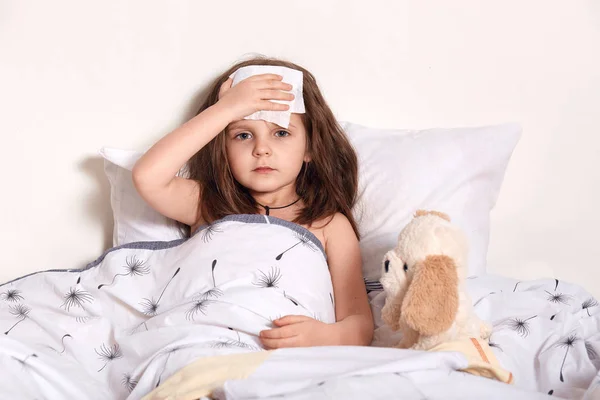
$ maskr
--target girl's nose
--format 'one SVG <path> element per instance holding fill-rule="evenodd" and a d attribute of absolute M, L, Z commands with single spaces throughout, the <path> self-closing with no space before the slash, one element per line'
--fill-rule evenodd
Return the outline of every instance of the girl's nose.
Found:
<path fill-rule="evenodd" d="M 254 151 L 254 155 L 257 156 L 271 155 L 271 150 L 266 140 L 262 139 L 257 139 L 255 142 Z"/>

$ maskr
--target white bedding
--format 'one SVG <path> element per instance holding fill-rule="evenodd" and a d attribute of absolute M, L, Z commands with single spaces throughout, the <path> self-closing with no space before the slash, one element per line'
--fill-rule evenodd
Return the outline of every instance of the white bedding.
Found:
<path fill-rule="evenodd" d="M 23 399 L 139 399 L 180 369 L 202 356 L 259 350 L 258 332 L 270 326 L 270 320 L 281 314 L 300 313 L 332 322 L 333 299 L 323 251 L 314 238 L 285 224 L 269 224 L 263 219 L 243 221 L 232 219 L 187 242 L 151 243 L 114 248 L 86 269 L 42 272 L 0 286 L 0 328 L 5 334 L 0 335 L 0 398 Z M 338 347 L 276 350 L 248 379 L 226 382 L 221 395 L 227 398 L 260 398 L 312 399 L 327 398 L 484 399 L 535 399 L 539 398 L 600 399 L 600 308 L 594 298 L 579 286 L 556 280 L 522 282 L 490 276 L 469 279 L 468 286 L 479 316 L 494 323 L 491 345 L 500 363 L 514 375 L 514 386 L 460 372 L 467 360 L 458 352 L 432 353 L 377 347 Z M 378 325 L 384 296 L 375 282 L 367 285 Z M 394 344 L 394 336 L 384 326 L 377 330 L 377 346 Z M 236 267 L 226 268 L 226 263 L 235 263 Z"/>
<path fill-rule="evenodd" d="M 570 399 L 582 399 L 587 392 L 587 398 L 600 398 L 600 379 L 597 375 L 600 364 L 600 308 L 596 299 L 580 286 L 552 279 L 521 282 L 517 280 L 495 276 L 486 276 L 468 279 L 468 288 L 478 315 L 493 324 L 493 331 L 490 341 L 494 353 L 503 366 L 513 373 L 516 387 Z M 380 321 L 379 312 L 384 300 L 383 293 L 374 291 L 371 295 L 379 328 L 375 345 L 392 345 L 397 339 Z"/>
<path fill-rule="evenodd" d="M 434 353 L 378 347 L 393 345 L 398 338 L 381 323 L 379 311 L 385 300 L 376 283 L 369 282 L 368 286 L 378 328 L 375 347 L 365 348 L 344 347 L 320 349 L 287 349 L 279 351 L 271 357 L 248 379 L 228 382 L 224 386 L 221 398 L 234 399 L 267 398 L 304 399 L 443 399 L 499 399 L 524 400 L 553 398 L 595 400 L 600 398 L 600 308 L 594 298 L 580 286 L 556 280 L 543 280 L 523 282 L 495 276 L 487 276 L 469 279 L 468 287 L 479 315 L 493 324 L 494 328 L 490 344 L 500 363 L 514 375 L 514 384 L 510 385 L 460 372 L 468 364 L 462 354 L 456 352 Z"/>
<path fill-rule="evenodd" d="M 258 332 L 272 327 L 272 320 L 288 314 L 306 315 L 328 323 L 335 321 L 333 289 L 324 250 L 318 239 L 306 229 L 280 219 L 258 215 L 238 215 L 224 218 L 202 229 L 189 240 L 132 243 L 111 249 L 82 270 L 58 270 L 36 273 L 0 286 L 0 361 L 0 369 L 11 372 L 0 376 L 0 396 L 8 391 L 14 394 L 31 392 L 34 398 L 44 393 L 44 398 L 139 398 L 187 363 L 197 357 L 243 350 L 261 350 Z"/>

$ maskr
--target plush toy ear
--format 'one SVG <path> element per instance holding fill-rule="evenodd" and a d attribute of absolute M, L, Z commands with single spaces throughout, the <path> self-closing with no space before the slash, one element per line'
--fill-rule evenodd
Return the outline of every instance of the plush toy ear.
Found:
<path fill-rule="evenodd" d="M 417 210 L 414 216 L 415 218 L 418 217 L 428 215 L 435 215 L 449 222 L 451 221 L 450 217 L 446 214 L 442 212 L 437 211 Z"/>
<path fill-rule="evenodd" d="M 403 301 L 401 311 L 401 317 L 409 327 L 421 334 L 429 336 L 439 334 L 450 328 L 456 316 L 458 308 L 458 278 L 455 263 L 450 257 L 442 255 L 429 256 L 422 262 L 414 266 L 414 275 Z"/>

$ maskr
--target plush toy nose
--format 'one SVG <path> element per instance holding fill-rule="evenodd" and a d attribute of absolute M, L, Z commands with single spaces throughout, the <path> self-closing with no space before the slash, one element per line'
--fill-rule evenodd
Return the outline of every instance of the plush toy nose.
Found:
<path fill-rule="evenodd" d="M 384 264 L 385 272 L 387 273 L 389 270 L 389 265 L 390 261 L 389 260 L 385 260 Z"/>

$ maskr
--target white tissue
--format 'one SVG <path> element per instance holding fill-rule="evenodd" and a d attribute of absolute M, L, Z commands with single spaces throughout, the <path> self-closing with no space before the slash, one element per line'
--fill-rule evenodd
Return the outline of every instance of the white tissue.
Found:
<path fill-rule="evenodd" d="M 305 107 L 303 97 L 303 73 L 297 70 L 281 66 L 257 65 L 251 65 L 239 69 L 230 76 L 233 78 L 232 87 L 241 81 L 251 76 L 260 74 L 271 73 L 277 74 L 283 76 L 283 82 L 293 85 L 291 92 L 295 97 L 292 101 L 270 100 L 278 103 L 287 104 L 291 107 L 286 111 L 279 111 L 261 110 L 243 118 L 245 119 L 256 120 L 265 120 L 276 124 L 284 128 L 288 128 L 291 113 L 305 113 Z"/>

